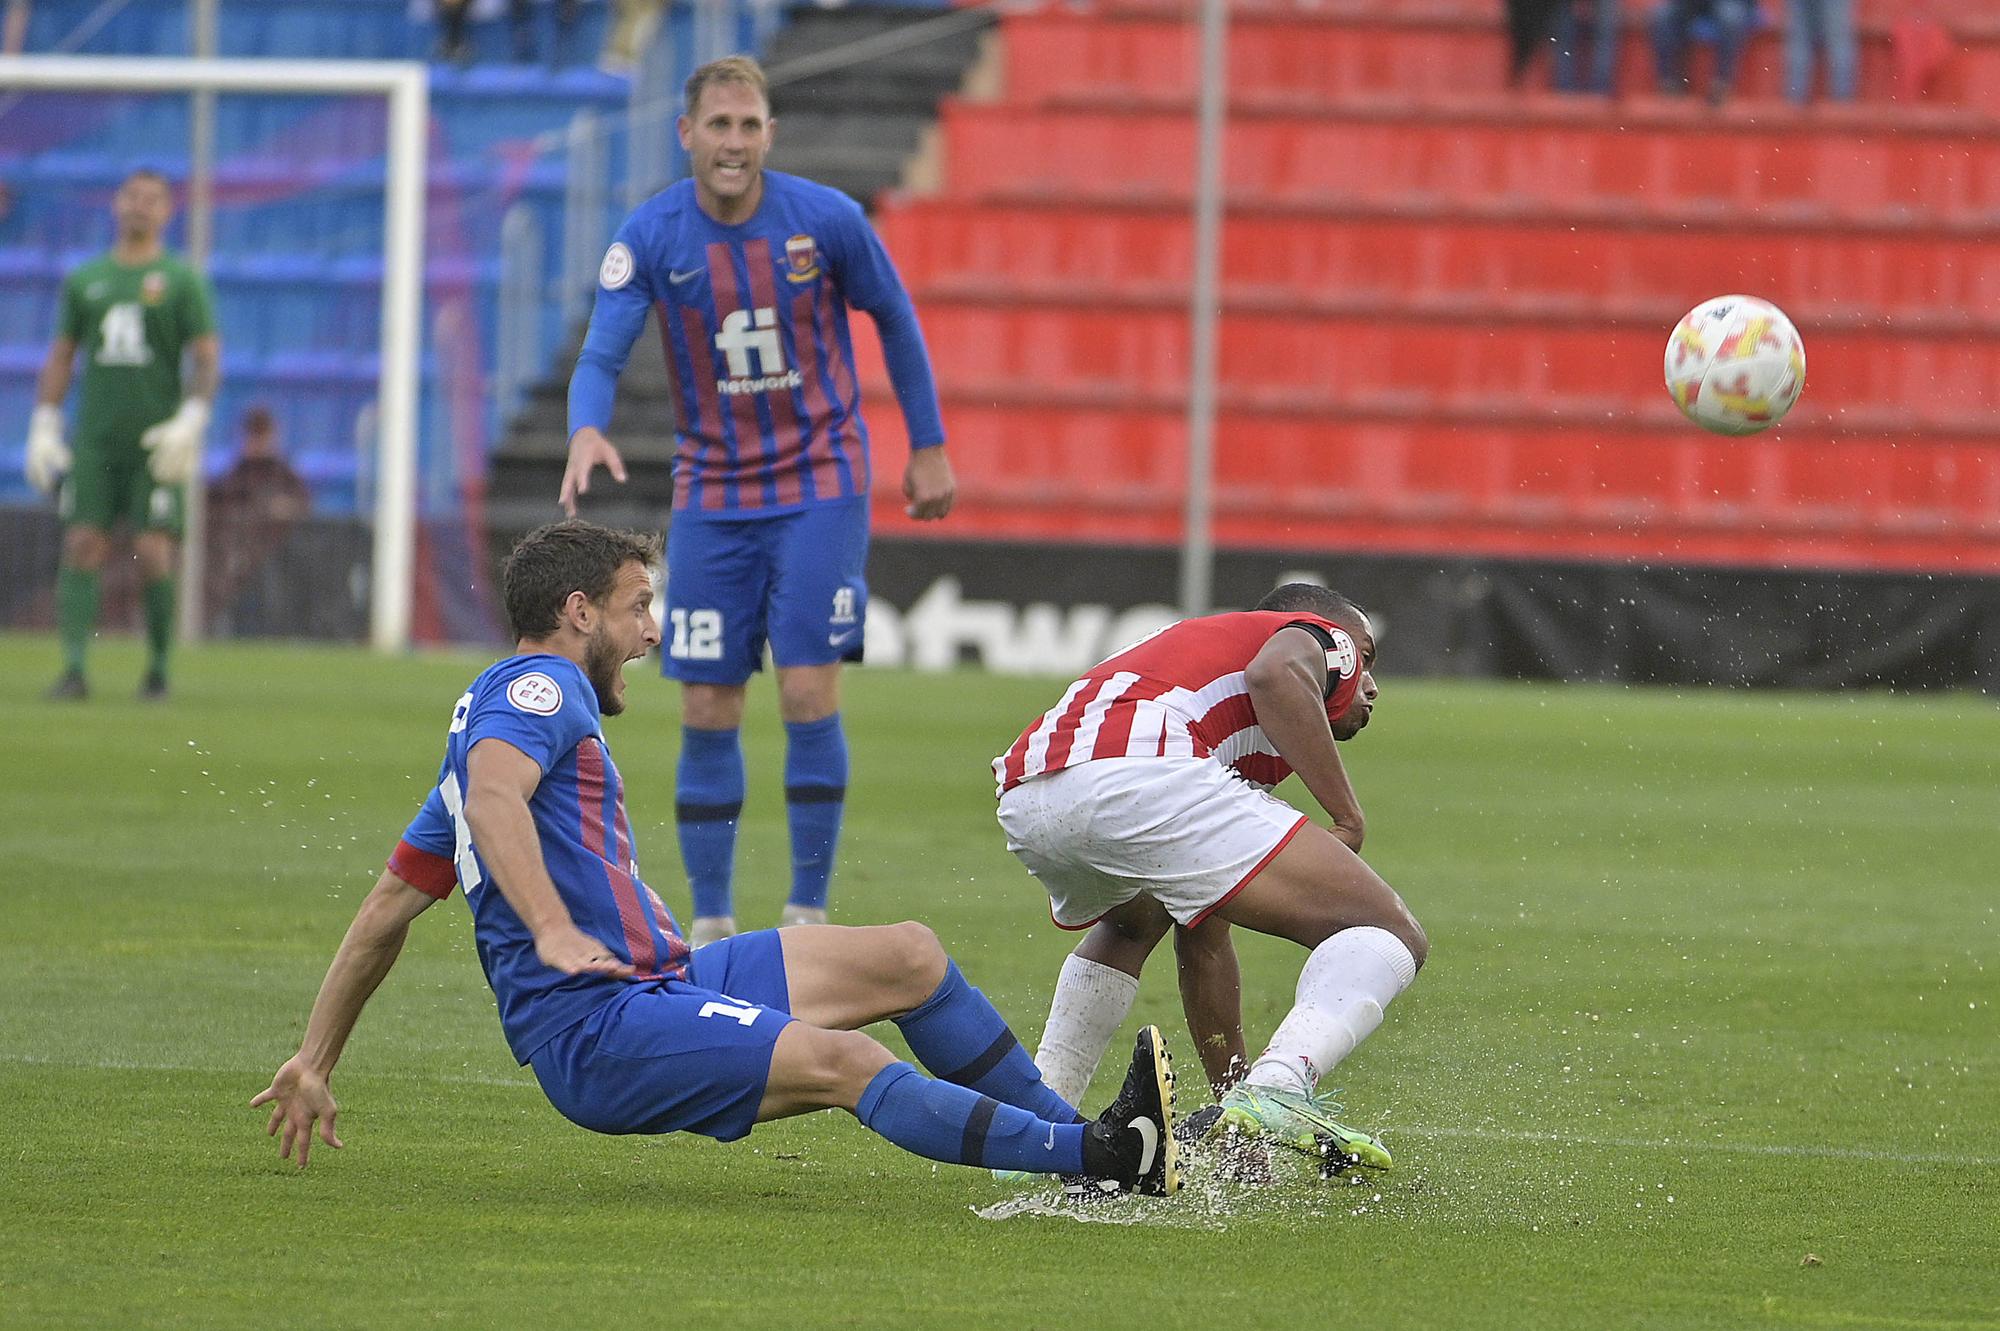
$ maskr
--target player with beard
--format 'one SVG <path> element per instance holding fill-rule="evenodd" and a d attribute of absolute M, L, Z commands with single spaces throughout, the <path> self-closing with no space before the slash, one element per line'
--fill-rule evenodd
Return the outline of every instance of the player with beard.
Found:
<path fill-rule="evenodd" d="M 396 959 L 411 920 L 458 884 L 474 914 L 476 945 L 510 1046 L 565 1118 L 601 1133 L 693 1132 L 726 1141 L 746 1136 L 754 1123 L 838 1106 L 900 1147 L 938 1161 L 1070 1176 L 1105 1189 L 1169 1193 L 1179 1188 L 1170 1063 L 1154 1028 L 1141 1031 L 1126 1084 L 1109 1111 L 1090 1123 L 1052 1092 L 999 1015 L 920 923 L 863 928 L 805 926 L 740 934 L 691 951 L 663 902 L 642 879 L 620 779 L 600 723 L 624 709 L 623 667 L 661 642 L 650 604 L 658 541 L 570 520 L 528 535 L 507 559 L 503 588 L 517 653 L 482 672 L 453 708 L 439 782 L 344 939 L 315 1003 L 302 1046 L 251 1105 L 272 1104 L 268 1130 L 305 1166 L 313 1134 L 338 1147 L 328 1078 L 363 1006 Z M 941 1079 L 928 1078 L 857 1028 L 892 1019 L 917 1059 Z"/>
<path fill-rule="evenodd" d="M 1050 1087 L 1072 1098 L 1083 1091 L 1136 996 L 1141 966 L 1175 925 L 1187 1014 L 1227 1126 L 1346 1164 L 1388 1169 L 1392 1158 L 1379 1141 L 1336 1120 L 1337 1107 L 1316 1094 L 1320 1079 L 1380 1025 L 1385 1007 L 1411 982 L 1427 955 L 1427 937 L 1399 897 L 1358 855 L 1364 833 L 1363 815 L 1336 745 L 1366 726 L 1376 699 L 1373 625 L 1350 600 L 1324 587 L 1294 582 L 1274 590 L 1253 610 L 1180 621 L 1110 658 L 1077 682 L 994 763 L 1000 797 L 998 815 L 1011 849 L 1048 891 L 1052 918 L 1061 928 L 1091 931 L 1062 968 L 1037 1060 Z M 1310 950 L 1292 1009 L 1245 1075 L 1237 963 L 1227 932 L 1231 923 L 1293 941 Z M 1269 792 L 1295 771 L 1334 823 L 1323 829 Z"/>

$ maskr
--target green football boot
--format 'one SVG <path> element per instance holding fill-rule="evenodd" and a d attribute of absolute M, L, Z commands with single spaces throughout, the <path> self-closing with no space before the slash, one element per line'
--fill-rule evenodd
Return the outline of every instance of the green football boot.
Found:
<path fill-rule="evenodd" d="M 1375 1137 L 1342 1124 L 1333 1117 L 1340 1107 L 1317 1097 L 1239 1083 L 1224 1096 L 1216 1126 L 1221 1132 L 1232 1128 L 1249 1136 L 1260 1136 L 1320 1160 L 1326 1175 L 1336 1174 L 1353 1164 L 1384 1171 L 1394 1168 L 1390 1153 Z"/>

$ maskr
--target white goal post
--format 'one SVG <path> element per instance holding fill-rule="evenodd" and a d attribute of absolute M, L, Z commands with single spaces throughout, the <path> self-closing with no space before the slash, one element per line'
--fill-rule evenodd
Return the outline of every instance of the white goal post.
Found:
<path fill-rule="evenodd" d="M 387 101 L 385 228 L 378 394 L 379 432 L 371 578 L 370 641 L 380 652 L 405 650 L 410 641 L 416 522 L 417 422 L 429 101 L 428 71 L 420 61 L 380 61 L 26 56 L 0 58 L 0 90 L 151 93 L 252 93 L 381 96 Z"/>

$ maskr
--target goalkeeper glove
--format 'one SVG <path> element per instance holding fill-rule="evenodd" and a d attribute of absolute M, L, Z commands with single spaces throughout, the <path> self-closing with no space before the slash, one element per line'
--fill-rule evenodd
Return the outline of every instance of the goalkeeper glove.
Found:
<path fill-rule="evenodd" d="M 206 400 L 191 397 L 184 399 L 175 415 L 145 431 L 141 437 L 142 446 L 150 451 L 149 470 L 155 481 L 167 485 L 182 485 L 193 479 L 199 464 L 202 439 L 209 421 L 210 409 Z"/>
<path fill-rule="evenodd" d="M 60 406 L 43 404 L 34 408 L 29 430 L 24 471 L 26 479 L 39 493 L 52 494 L 60 479 L 72 466 L 72 453 L 63 441 L 63 420 Z"/>

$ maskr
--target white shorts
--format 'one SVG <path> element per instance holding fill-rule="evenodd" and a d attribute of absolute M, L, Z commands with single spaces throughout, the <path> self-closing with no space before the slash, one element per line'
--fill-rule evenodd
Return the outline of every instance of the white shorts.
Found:
<path fill-rule="evenodd" d="M 1303 814 L 1209 758 L 1136 757 L 1092 760 L 1026 781 L 1001 795 L 997 814 L 1011 850 L 1048 890 L 1052 920 L 1063 929 L 1080 930 L 1142 893 L 1156 899 L 1180 924 L 1195 925 L 1248 883 L 1308 822 Z"/>

